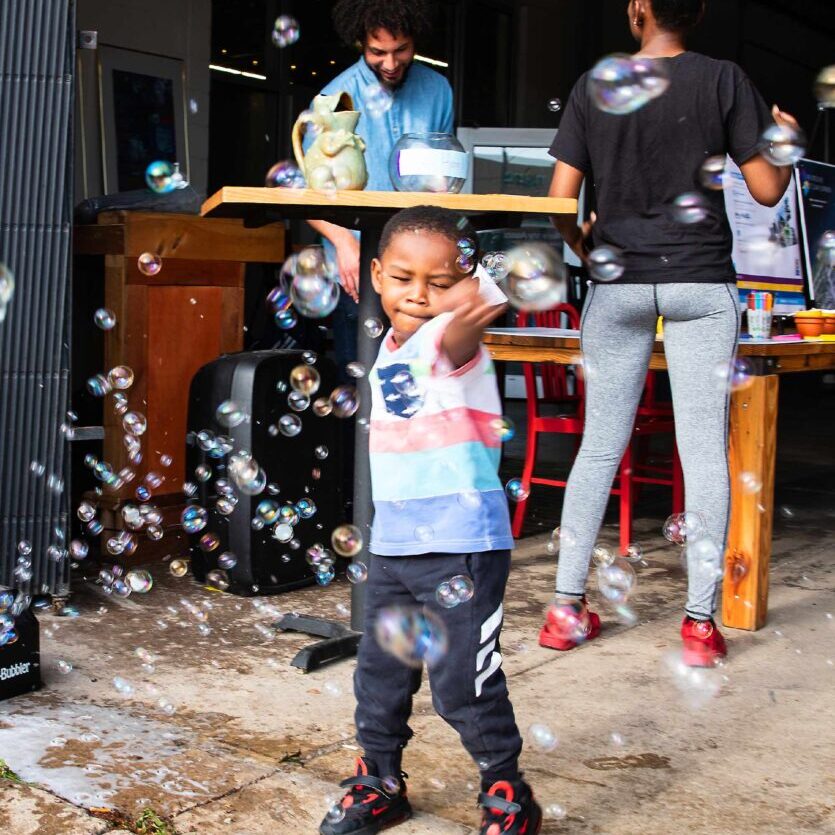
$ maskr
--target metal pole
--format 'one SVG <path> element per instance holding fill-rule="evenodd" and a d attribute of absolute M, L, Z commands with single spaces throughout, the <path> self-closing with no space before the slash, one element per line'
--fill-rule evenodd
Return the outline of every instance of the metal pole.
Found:
<path fill-rule="evenodd" d="M 373 515 L 369 458 L 369 436 L 367 428 L 371 410 L 371 396 L 368 376 L 376 359 L 380 341 L 365 334 L 363 324 L 368 317 L 375 317 L 386 323 L 379 298 L 371 283 L 371 262 L 376 257 L 384 219 L 371 219 L 368 225 L 363 226 L 361 241 L 360 274 L 360 286 L 358 310 L 358 335 L 357 358 L 369 372 L 357 382 L 357 386 L 360 402 L 356 417 L 358 422 L 355 435 L 353 518 L 363 537 L 363 548 L 353 561 L 368 563 L 368 546 Z M 365 583 L 352 584 L 351 605 L 351 628 L 362 632 L 365 607 Z M 364 421 L 365 430 L 359 421 Z"/>

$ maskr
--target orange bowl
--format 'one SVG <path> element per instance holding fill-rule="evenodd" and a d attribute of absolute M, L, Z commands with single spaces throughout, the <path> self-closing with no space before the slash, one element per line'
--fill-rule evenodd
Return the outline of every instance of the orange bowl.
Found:
<path fill-rule="evenodd" d="M 796 327 L 799 334 L 805 337 L 816 337 L 821 335 L 824 330 L 824 319 L 819 315 L 805 316 L 801 314 L 795 314 L 794 318 Z"/>
<path fill-rule="evenodd" d="M 835 314 L 826 313 L 823 317 L 823 334 L 831 335 L 829 334 L 835 335 Z"/>

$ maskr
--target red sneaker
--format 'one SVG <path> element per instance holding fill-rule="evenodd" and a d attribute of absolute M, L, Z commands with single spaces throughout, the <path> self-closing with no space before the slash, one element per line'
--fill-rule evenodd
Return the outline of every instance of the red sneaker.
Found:
<path fill-rule="evenodd" d="M 582 643 L 598 636 L 600 632 L 600 618 L 596 613 L 589 611 L 585 600 L 557 601 L 549 606 L 545 623 L 540 632 L 539 644 L 544 647 L 564 651 L 572 649 Z"/>
<path fill-rule="evenodd" d="M 727 648 L 724 638 L 716 626 L 712 619 L 707 621 L 697 621 L 685 615 L 681 629 L 681 635 L 684 645 L 682 658 L 685 664 L 694 667 L 712 667 L 727 655 Z"/>

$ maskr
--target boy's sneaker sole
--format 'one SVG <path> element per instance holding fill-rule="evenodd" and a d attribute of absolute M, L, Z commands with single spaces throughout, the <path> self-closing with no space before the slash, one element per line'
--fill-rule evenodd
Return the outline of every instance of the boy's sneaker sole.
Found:
<path fill-rule="evenodd" d="M 346 831 L 344 835 L 373 835 L 396 826 L 409 820 L 412 816 L 412 808 L 406 800 L 405 805 L 399 808 L 390 808 L 381 813 L 373 822 L 361 828 Z M 335 835 L 340 832 L 326 822 L 319 827 L 319 835 Z"/>

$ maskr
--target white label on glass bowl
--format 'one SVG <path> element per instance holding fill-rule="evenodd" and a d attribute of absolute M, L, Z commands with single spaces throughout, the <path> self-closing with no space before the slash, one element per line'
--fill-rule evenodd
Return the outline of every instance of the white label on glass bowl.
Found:
<path fill-rule="evenodd" d="M 419 175 L 444 176 L 454 178 L 466 179 L 468 167 L 468 158 L 466 152 L 450 150 L 419 148 L 409 148 L 399 151 L 398 164 L 400 176 Z"/>

